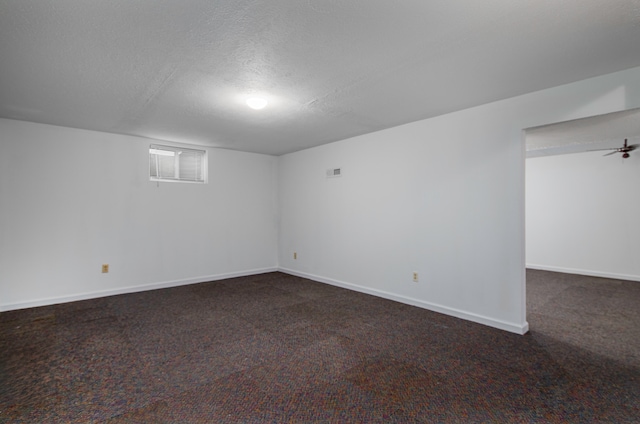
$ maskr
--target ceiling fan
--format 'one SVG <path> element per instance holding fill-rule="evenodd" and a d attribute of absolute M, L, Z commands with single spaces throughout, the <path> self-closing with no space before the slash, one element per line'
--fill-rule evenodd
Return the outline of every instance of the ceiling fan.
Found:
<path fill-rule="evenodd" d="M 604 155 L 605 156 L 611 155 L 617 153 L 623 153 L 622 158 L 626 159 L 630 157 L 629 153 L 639 147 L 640 147 L 640 144 L 636 144 L 628 145 L 627 142 L 627 138 L 626 140 L 625 138 L 623 147 L 619 148 L 613 148 L 599 149 L 589 150 L 591 151 L 595 151 L 612 150 L 611 152 Z"/>

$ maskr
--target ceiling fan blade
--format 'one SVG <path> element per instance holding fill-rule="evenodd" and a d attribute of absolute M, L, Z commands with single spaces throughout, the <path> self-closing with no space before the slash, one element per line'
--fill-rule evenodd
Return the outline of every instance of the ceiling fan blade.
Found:
<path fill-rule="evenodd" d="M 618 153 L 617 148 L 616 150 L 611 152 L 604 155 L 602 156 L 607 156 L 612 155 L 616 153 Z"/>
<path fill-rule="evenodd" d="M 602 149 L 590 149 L 586 151 L 599 151 L 612 150 L 616 150 L 617 152 L 617 148 L 606 148 Z"/>
<path fill-rule="evenodd" d="M 640 144 L 632 144 L 634 145 L 629 145 L 628 148 L 630 151 L 633 150 L 638 149 L 636 148 L 640 147 Z"/>

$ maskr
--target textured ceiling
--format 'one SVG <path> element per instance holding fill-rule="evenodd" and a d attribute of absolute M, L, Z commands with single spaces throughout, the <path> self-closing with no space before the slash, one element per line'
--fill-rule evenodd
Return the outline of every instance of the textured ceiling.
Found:
<path fill-rule="evenodd" d="M 640 140 L 640 109 L 631 109 L 587 118 L 568 121 L 539 127 L 531 128 L 526 130 L 526 143 L 527 157 L 534 157 L 583 152 L 607 148 L 618 148 L 622 147 L 624 140 L 628 139 L 628 144 L 637 144 Z"/>
<path fill-rule="evenodd" d="M 404 0 L 397 2 L 382 0 L 135 0 L 0 0 L 0 117 L 278 155 L 449 112 L 640 65 L 640 1 L 626 0 Z M 261 112 L 249 109 L 243 101 L 253 93 L 266 97 L 271 104 Z"/>

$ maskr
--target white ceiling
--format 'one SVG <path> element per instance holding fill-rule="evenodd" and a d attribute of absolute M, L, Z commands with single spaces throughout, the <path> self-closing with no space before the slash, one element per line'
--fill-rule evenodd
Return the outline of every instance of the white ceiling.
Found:
<path fill-rule="evenodd" d="M 0 0 L 0 117 L 278 155 L 513 96 L 629 68 L 640 66 L 640 0 L 401 0 L 217 0 Z M 249 109 L 243 102 L 252 93 L 267 97 L 270 106 L 260 112 Z"/>
<path fill-rule="evenodd" d="M 628 110 L 563 122 L 532 128 L 526 130 L 526 143 L 527 157 L 534 157 L 584 152 L 592 150 L 622 147 L 626 138 L 629 145 L 640 143 L 640 108 Z"/>

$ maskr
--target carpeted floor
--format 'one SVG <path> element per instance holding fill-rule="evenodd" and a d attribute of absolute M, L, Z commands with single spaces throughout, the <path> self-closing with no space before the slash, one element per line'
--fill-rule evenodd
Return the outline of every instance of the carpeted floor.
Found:
<path fill-rule="evenodd" d="M 4 313 L 0 314 L 0 422 L 67 423 L 304 423 L 311 422 L 360 423 L 640 423 L 640 283 L 577 276 L 529 270 L 527 282 L 529 334 L 520 336 L 425 310 L 283 274 L 275 273 Z"/>

